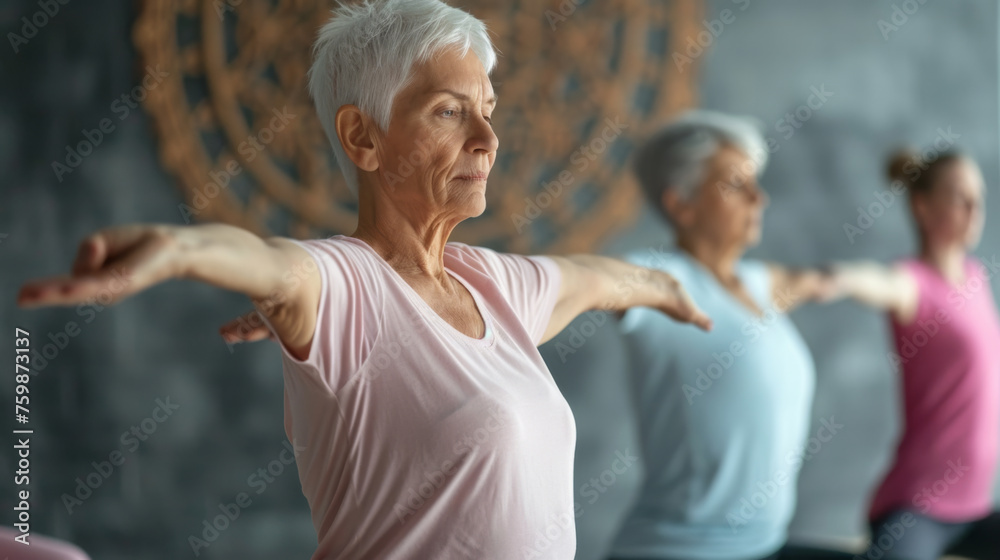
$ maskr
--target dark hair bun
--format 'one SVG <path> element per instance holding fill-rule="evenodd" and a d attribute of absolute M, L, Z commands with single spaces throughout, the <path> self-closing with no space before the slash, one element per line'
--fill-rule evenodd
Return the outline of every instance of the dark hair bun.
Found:
<path fill-rule="evenodd" d="M 919 156 L 912 148 L 904 148 L 897 151 L 889 157 L 886 172 L 890 181 L 899 181 L 908 188 L 912 187 L 913 179 L 914 181 L 913 172 L 919 160 Z"/>

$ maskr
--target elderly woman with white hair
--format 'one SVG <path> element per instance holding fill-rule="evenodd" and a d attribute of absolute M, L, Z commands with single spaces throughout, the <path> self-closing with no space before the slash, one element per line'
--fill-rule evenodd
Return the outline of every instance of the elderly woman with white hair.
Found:
<path fill-rule="evenodd" d="M 666 271 L 678 279 L 713 319 L 714 329 L 708 335 L 665 321 L 647 309 L 631 309 L 620 323 L 631 358 L 630 377 L 634 390 L 646 476 L 638 498 L 612 546 L 612 556 L 623 559 L 744 560 L 767 558 L 850 558 L 850 554 L 786 546 L 787 529 L 796 505 L 796 480 L 809 430 L 815 371 L 809 349 L 786 313 L 803 302 L 827 298 L 832 283 L 826 274 L 812 270 L 792 271 L 778 265 L 743 258 L 745 251 L 760 240 L 762 213 L 769 199 L 757 181 L 769 153 L 753 120 L 707 111 L 692 111 L 677 118 L 637 151 L 634 169 L 649 201 L 668 221 L 676 233 L 676 250 L 643 251 L 629 257 L 636 264 Z"/>
<path fill-rule="evenodd" d="M 283 354 L 286 432 L 298 451 L 297 466 L 319 540 L 314 558 L 544 558 L 571 559 L 576 551 L 572 476 L 575 430 L 572 414 L 536 349 L 583 311 L 599 308 L 621 310 L 641 304 L 706 329 L 711 324 L 669 274 L 598 256 L 523 257 L 447 241 L 455 225 L 484 212 L 486 183 L 499 145 L 490 123 L 497 101 L 489 76 L 497 58 L 482 21 L 437 0 L 387 0 L 342 7 L 320 31 L 308 85 L 344 176 L 359 198 L 359 223 L 352 235 L 300 242 L 277 237 L 264 239 L 229 225 L 134 225 L 101 230 L 82 242 L 70 276 L 29 282 L 19 294 L 19 305 L 73 305 L 111 289 L 119 300 L 171 278 L 194 279 L 247 295 L 265 319 Z"/>

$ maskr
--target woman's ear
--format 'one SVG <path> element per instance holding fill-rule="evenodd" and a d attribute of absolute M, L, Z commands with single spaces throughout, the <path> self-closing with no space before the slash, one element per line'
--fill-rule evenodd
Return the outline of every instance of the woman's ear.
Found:
<path fill-rule="evenodd" d="M 681 225 L 686 225 L 687 205 L 685 200 L 679 194 L 675 188 L 669 187 L 663 191 L 661 198 L 661 206 L 663 210 L 673 223 Z"/>
<path fill-rule="evenodd" d="M 374 124 L 356 105 L 343 105 L 338 110 L 335 116 L 335 128 L 342 147 L 351 161 L 361 170 L 371 172 L 379 169 L 379 164 L 373 136 Z"/>
<path fill-rule="evenodd" d="M 910 194 L 910 206 L 912 214 L 919 230 L 923 230 L 930 217 L 930 207 L 931 203 L 928 193 L 921 192 L 916 194 Z"/>

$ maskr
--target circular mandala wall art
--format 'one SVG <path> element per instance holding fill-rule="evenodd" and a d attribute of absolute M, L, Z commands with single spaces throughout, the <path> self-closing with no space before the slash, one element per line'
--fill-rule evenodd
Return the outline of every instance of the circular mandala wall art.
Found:
<path fill-rule="evenodd" d="M 492 80 L 501 101 L 492 118 L 501 146 L 487 186 L 487 212 L 458 226 L 452 239 L 518 253 L 593 251 L 608 234 L 630 224 L 641 199 L 627 166 L 634 145 L 674 112 L 694 105 L 697 61 L 679 65 L 673 54 L 685 52 L 685 40 L 701 31 L 701 0 L 460 0 L 451 2 L 486 22 L 500 55 Z M 222 221 L 262 234 L 313 238 L 354 231 L 357 206 L 339 171 L 307 92 L 306 79 L 316 32 L 329 18 L 335 2 L 318 0 L 143 0 L 132 35 L 143 64 L 167 74 L 161 85 L 150 90 L 143 103 L 155 127 L 162 165 L 175 177 L 185 197 L 177 212 L 180 222 Z"/>

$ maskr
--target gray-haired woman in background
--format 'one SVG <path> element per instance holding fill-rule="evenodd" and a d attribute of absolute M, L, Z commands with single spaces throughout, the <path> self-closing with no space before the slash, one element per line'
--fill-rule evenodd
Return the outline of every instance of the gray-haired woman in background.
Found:
<path fill-rule="evenodd" d="M 436 0 L 387 0 L 342 7 L 319 34 L 309 84 L 319 115 L 348 184 L 359 196 L 359 224 L 353 235 L 301 242 L 280 238 L 262 239 L 242 229 L 223 225 L 189 227 L 138 225 L 101 230 L 82 243 L 70 277 L 35 281 L 22 287 L 20 305 L 74 305 L 114 287 L 118 300 L 172 278 L 195 279 L 249 296 L 281 344 L 284 362 L 286 434 L 302 452 L 295 460 L 320 543 L 313 558 L 376 559 L 539 558 L 572 559 L 575 549 L 572 469 L 575 435 L 573 417 L 536 348 L 586 309 L 648 306 L 706 328 L 710 323 L 669 275 L 600 256 L 523 257 L 447 241 L 455 225 L 484 211 L 486 182 L 499 145 L 490 123 L 496 101 L 489 75 L 497 59 L 482 21 Z M 616 290 L 627 280 L 631 289 L 624 296 Z"/>
<path fill-rule="evenodd" d="M 612 556 L 623 559 L 744 560 L 767 558 L 851 558 L 849 554 L 786 546 L 787 529 L 796 505 L 796 480 L 809 430 L 815 371 L 809 350 L 786 313 L 802 303 L 830 296 L 830 279 L 816 270 L 792 271 L 782 266 L 743 258 L 744 252 L 760 240 L 762 213 L 769 199 L 756 180 L 768 159 L 763 137 L 752 120 L 713 112 L 693 111 L 679 117 L 645 144 L 635 158 L 635 171 L 651 205 L 661 212 L 676 232 L 676 250 L 635 253 L 630 261 L 668 272 L 682 281 L 697 302 L 713 317 L 714 329 L 707 335 L 663 320 L 649 309 L 629 310 L 620 322 L 631 356 L 630 374 L 635 394 L 646 480 L 612 547 Z M 820 427 L 828 438 L 836 427 Z"/>

